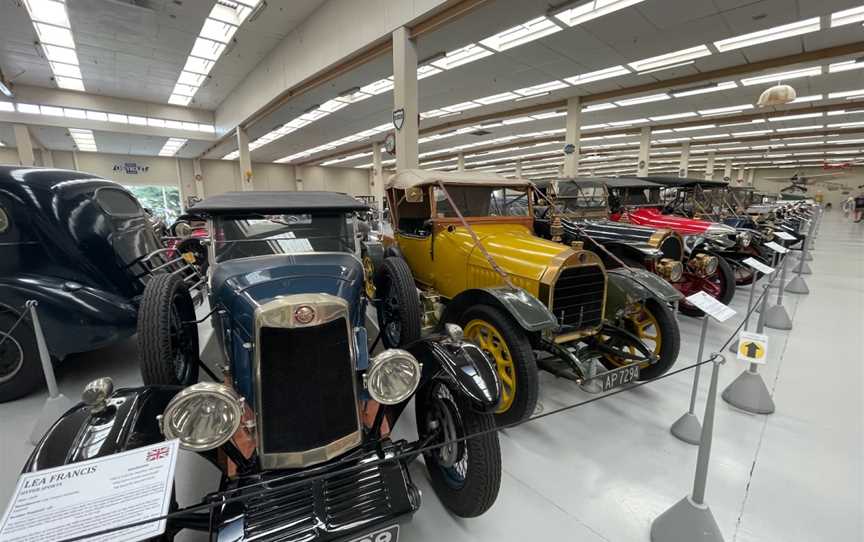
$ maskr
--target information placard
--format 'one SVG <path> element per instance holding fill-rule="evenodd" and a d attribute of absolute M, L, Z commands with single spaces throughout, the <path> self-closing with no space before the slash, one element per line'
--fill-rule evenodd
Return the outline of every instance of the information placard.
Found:
<path fill-rule="evenodd" d="M 792 241 L 796 239 L 795 237 L 786 232 L 780 231 L 776 231 L 775 230 L 774 235 L 782 240 L 787 241 Z"/>
<path fill-rule="evenodd" d="M 767 242 L 762 245 L 767 247 L 777 253 L 782 254 L 786 254 L 790 250 L 772 241 L 771 242 Z"/>
<path fill-rule="evenodd" d="M 747 265 L 753 269 L 766 275 L 774 272 L 776 270 L 774 268 L 767 265 L 754 258 L 750 257 L 742 261 Z"/>
<path fill-rule="evenodd" d="M 724 322 L 736 314 L 735 310 L 720 302 L 703 291 L 701 291 L 687 297 L 686 300 L 719 322 Z"/>
<path fill-rule="evenodd" d="M 112 455 L 21 475 L 12 498 L 0 522 L 0 542 L 53 541 L 79 537 L 166 515 L 170 507 L 179 440 L 172 440 Z M 135 542 L 159 536 L 165 531 L 166 520 L 159 520 L 89 538 L 87 542 Z"/>
<path fill-rule="evenodd" d="M 768 339 L 767 335 L 746 331 L 740 331 L 737 355 L 737 359 L 750 363 L 765 364 L 767 360 L 768 346 Z"/>

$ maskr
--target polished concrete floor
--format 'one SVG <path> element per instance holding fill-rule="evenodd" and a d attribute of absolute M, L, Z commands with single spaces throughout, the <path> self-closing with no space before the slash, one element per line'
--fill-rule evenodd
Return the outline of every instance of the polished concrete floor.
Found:
<path fill-rule="evenodd" d="M 806 277 L 812 293 L 808 296 L 786 295 L 785 304 L 795 323 L 793 332 L 770 331 L 769 362 L 761 371 L 778 407 L 772 416 L 759 416 L 736 410 L 719 400 L 706 498 L 727 542 L 864 542 L 864 371 L 864 224 L 850 224 L 835 212 L 826 214 L 811 264 L 814 274 Z M 652 520 L 691 490 L 697 450 L 670 435 L 668 426 L 687 409 L 692 376 L 690 371 L 501 433 L 504 473 L 500 499 L 485 516 L 471 520 L 455 519 L 444 510 L 429 486 L 421 461 L 411 467 L 424 495 L 423 507 L 401 534 L 402 540 L 493 541 L 558 540 L 597 542 L 647 541 Z M 18 471 L 32 447 L 24 441 L 45 397 L 36 395 L 0 407 L 0 503 L 6 502 L 14 486 Z M 64 394 L 73 398 L 90 378 L 110 374 L 120 386 L 139 383 L 133 343 L 68 360 L 58 374 Z M 190 503 L 219 482 L 210 466 L 191 454 L 181 457 L 177 472 L 180 501 Z M 546 411 L 591 398 L 570 383 L 543 374 L 541 405 Z M 740 289 L 732 305 L 740 314 L 724 324 L 710 324 L 707 351 L 717 350 L 739 322 L 747 303 L 747 289 Z M 682 316 L 682 349 L 679 366 L 688 365 L 696 356 L 699 322 Z M 720 370 L 721 390 L 745 368 L 731 357 Z M 701 418 L 709 378 L 703 377 L 697 409 Z M 413 416 L 409 411 L 399 433 L 412 435 Z"/>

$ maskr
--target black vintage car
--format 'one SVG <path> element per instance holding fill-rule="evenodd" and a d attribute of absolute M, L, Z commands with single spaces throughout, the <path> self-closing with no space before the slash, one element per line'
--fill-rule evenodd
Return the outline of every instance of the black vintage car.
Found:
<path fill-rule="evenodd" d="M 356 214 L 365 212 L 368 206 L 345 194 L 318 192 L 248 192 L 217 195 L 195 205 L 190 211 L 207 218 L 210 294 L 214 329 L 225 358 L 221 376 L 214 375 L 197 357 L 197 329 L 187 289 L 175 276 L 154 277 L 146 287 L 139 322 L 139 346 L 144 387 L 112 391 L 105 381 L 94 382 L 85 393 L 85 403 L 71 410 L 49 430 L 26 465 L 25 471 L 38 470 L 177 438 L 182 448 L 200 453 L 222 471 L 220 491 L 206 496 L 207 511 L 179 512 L 168 521 L 168 536 L 184 528 L 208 531 L 212 540 L 279 542 L 323 540 L 396 540 L 399 521 L 419 509 L 421 497 L 407 466 L 422 453 L 433 487 L 444 505 L 458 516 L 469 517 L 484 513 L 497 498 L 501 475 L 500 449 L 492 414 L 500 397 L 500 383 L 492 363 L 477 346 L 462 341 L 462 329 L 453 324 L 420 339 L 420 300 L 405 262 L 390 257 L 379 261 L 380 277 L 368 277 L 360 257 L 377 258 L 384 252 L 358 233 Z M 370 291 L 394 302 L 381 326 L 398 326 L 404 344 L 373 355 L 364 324 Z M 418 441 L 391 439 L 391 429 L 414 397 Z M 213 381 L 197 382 L 200 368 Z"/>
<path fill-rule="evenodd" d="M 147 215 L 133 195 L 118 184 L 89 174 L 67 170 L 0 166 L 0 402 L 8 401 L 27 394 L 42 384 L 43 378 L 31 323 L 22 313 L 25 300 L 36 300 L 49 351 L 57 362 L 72 354 L 97 349 L 135 334 L 138 306 L 146 284 L 153 274 L 175 273 L 191 287 L 201 280 L 179 254 L 169 256 L 154 233 Z"/>

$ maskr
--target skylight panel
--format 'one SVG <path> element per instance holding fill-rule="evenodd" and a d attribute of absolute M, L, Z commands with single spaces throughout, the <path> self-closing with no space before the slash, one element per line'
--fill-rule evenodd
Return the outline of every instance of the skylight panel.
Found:
<path fill-rule="evenodd" d="M 193 56 L 214 61 L 218 60 L 225 48 L 225 44 L 199 37 L 197 37 L 190 54 Z"/>
<path fill-rule="evenodd" d="M 499 52 L 524 44 L 558 32 L 563 29 L 544 15 L 503 31 L 490 37 L 480 41 L 482 45 Z"/>
<path fill-rule="evenodd" d="M 146 126 L 147 124 L 147 119 L 146 117 L 134 116 L 130 115 L 129 117 L 128 115 L 128 120 L 129 124 L 136 125 Z"/>
<path fill-rule="evenodd" d="M 192 101 L 192 96 L 188 96 L 178 95 L 172 94 L 169 98 L 168 103 L 174 105 L 182 106 L 186 106 Z"/>
<path fill-rule="evenodd" d="M 202 58 L 189 56 L 183 70 L 189 72 L 205 75 L 209 74 L 215 64 L 213 61 Z"/>
<path fill-rule="evenodd" d="M 615 103 L 619 106 L 628 106 L 640 104 L 666 100 L 670 99 L 669 95 L 665 93 L 658 94 L 634 98 L 617 101 Z"/>
<path fill-rule="evenodd" d="M 108 121 L 115 123 L 126 124 L 129 122 L 127 116 L 125 115 L 112 113 L 108 113 Z"/>
<path fill-rule="evenodd" d="M 70 27 L 69 21 L 65 5 L 63 2 L 52 0 L 25 0 L 24 3 L 32 20 L 66 28 Z"/>
<path fill-rule="evenodd" d="M 79 151 L 94 152 L 98 151 L 93 132 L 88 129 L 69 128 L 68 131 Z"/>
<path fill-rule="evenodd" d="M 34 23 L 40 42 L 68 48 L 75 48 L 75 43 L 71 31 L 67 28 L 60 27 L 37 22 L 38 23 Z"/>
<path fill-rule="evenodd" d="M 50 106 L 42 105 L 40 108 L 41 114 L 45 115 L 56 116 L 60 116 L 60 117 L 64 116 L 63 108 L 61 107 Z"/>
<path fill-rule="evenodd" d="M 622 9 L 638 4 L 644 0 L 593 0 L 579 6 L 565 10 L 555 15 L 558 19 L 569 26 L 576 26 Z"/>
<path fill-rule="evenodd" d="M 819 75 L 822 73 L 821 67 L 815 67 L 807 68 L 777 73 L 742 79 L 741 82 L 744 86 L 750 86 L 760 84 L 771 84 L 788 80 Z"/>
<path fill-rule="evenodd" d="M 820 30 L 821 26 L 819 17 L 814 17 L 808 19 L 759 31 L 738 36 L 714 42 L 715 47 L 721 52 L 725 52 L 750 46 L 795 36 L 806 34 Z"/>
<path fill-rule="evenodd" d="M 432 65 L 443 70 L 448 70 L 484 58 L 493 54 L 493 51 L 472 43 L 466 46 L 447 53 L 444 57 L 438 60 L 431 62 Z"/>
<path fill-rule="evenodd" d="M 637 61 L 629 64 L 631 68 L 639 72 L 674 66 L 695 59 L 711 55 L 711 51 L 703 44 L 698 46 Z"/>
<path fill-rule="evenodd" d="M 210 18 L 207 18 L 205 21 L 200 33 L 200 37 L 214 41 L 227 44 L 231 40 L 238 28 L 236 25 Z"/>
<path fill-rule="evenodd" d="M 68 118 L 82 119 L 86 119 L 86 110 L 71 108 L 64 108 L 64 116 Z"/>
<path fill-rule="evenodd" d="M 50 65 L 53 72 L 55 76 L 61 76 L 77 78 L 78 79 L 82 79 L 80 68 L 76 65 L 59 63 L 55 62 L 51 62 Z"/>
<path fill-rule="evenodd" d="M 107 114 L 103 112 L 95 111 L 90 111 L 86 111 L 86 116 L 88 120 L 103 122 L 107 122 L 108 118 Z"/>
<path fill-rule="evenodd" d="M 73 49 L 45 44 L 43 47 L 47 59 L 51 62 L 56 62 L 75 65 L 77 66 L 79 63 L 76 51 Z"/>
<path fill-rule="evenodd" d="M 18 103 L 16 107 L 18 112 L 20 113 L 33 114 L 38 115 L 42 113 L 38 105 L 23 103 Z"/>
<path fill-rule="evenodd" d="M 864 21 L 864 6 L 861 6 L 836 12 L 831 15 L 831 28 L 854 23 Z"/>
<path fill-rule="evenodd" d="M 60 76 L 55 76 L 55 81 L 59 88 L 68 90 L 85 91 L 85 88 L 81 79 L 74 78 L 70 77 Z"/>
<path fill-rule="evenodd" d="M 206 78 L 206 75 L 193 73 L 193 72 L 182 71 L 178 80 L 178 84 L 188 85 L 197 89 L 197 88 L 201 86 Z"/>
<path fill-rule="evenodd" d="M 572 85 L 578 85 L 620 76 L 632 73 L 627 68 L 621 65 L 611 67 L 574 76 L 565 79 L 566 82 Z"/>
<path fill-rule="evenodd" d="M 179 138 L 169 138 L 163 146 L 159 153 L 159 156 L 174 156 L 187 141 L 187 139 Z"/>
<path fill-rule="evenodd" d="M 187 96 L 192 97 L 198 91 L 198 87 L 177 83 L 174 88 L 173 93 L 174 95 Z"/>
<path fill-rule="evenodd" d="M 80 71 L 74 38 L 71 29 L 65 3 L 61 1 L 51 0 L 25 0 L 24 4 L 33 23 L 38 39 L 48 61 L 58 87 L 63 89 L 81 91 L 85 90 Z"/>

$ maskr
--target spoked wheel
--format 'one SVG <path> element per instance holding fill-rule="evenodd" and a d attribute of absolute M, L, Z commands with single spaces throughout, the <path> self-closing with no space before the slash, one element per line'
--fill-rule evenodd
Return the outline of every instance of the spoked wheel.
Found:
<path fill-rule="evenodd" d="M 497 433 L 493 431 L 495 423 L 492 415 L 476 412 L 468 400 L 460 393 L 451 389 L 443 380 L 433 380 L 418 391 L 416 407 L 417 426 L 421 441 L 434 434 L 428 445 L 448 443 L 424 453 L 424 460 L 430 475 L 431 485 L 445 506 L 456 515 L 462 517 L 476 517 L 488 510 L 496 500 L 501 483 L 501 463 L 500 446 Z M 463 440 L 456 440 L 479 433 L 483 435 Z"/>
<path fill-rule="evenodd" d="M 501 397 L 496 414 L 496 421 L 502 425 L 518 422 L 532 415 L 536 406 L 539 387 L 536 360 L 528 338 L 525 333 L 508 314 L 495 307 L 480 305 L 470 309 L 462 315 L 461 323 L 463 327 L 465 339 L 475 343 L 486 353 L 495 364 L 501 383 Z"/>
<path fill-rule="evenodd" d="M 648 380 L 664 374 L 672 367 L 677 359 L 680 348 L 680 330 L 672 312 L 666 305 L 653 299 L 640 303 L 637 309 L 624 317 L 622 323 L 627 331 L 639 338 L 642 343 L 658 360 L 652 364 L 647 360 L 639 364 L 640 370 L 640 380 Z M 614 369 L 638 361 L 609 354 L 605 354 L 599 361 L 608 369 Z M 619 337 L 613 343 L 617 348 L 621 348 L 632 356 L 644 358 L 644 354 L 639 351 L 634 344 L 628 344 L 624 337 Z M 609 336 L 601 335 L 601 339 Z"/>
<path fill-rule="evenodd" d="M 18 322 L 18 315 L 12 313 L 0 312 L 0 402 L 6 402 L 24 396 L 42 386 L 44 381 L 33 330 L 26 321 Z"/>
<path fill-rule="evenodd" d="M 199 370 L 198 359 L 198 335 L 193 302 L 181 276 L 174 274 L 159 274 L 151 278 L 145 289 L 138 317 L 138 348 L 142 377 L 146 385 L 182 385 L 187 386 L 197 382 Z"/>
<path fill-rule="evenodd" d="M 376 306 L 379 325 L 382 335 L 382 341 L 387 348 L 394 348 L 403 347 L 419 339 L 421 332 L 421 311 L 419 299 L 413 277 L 407 264 L 403 259 L 396 257 L 388 257 L 384 261 L 376 277 L 375 284 L 375 291 L 379 301 Z"/>
<path fill-rule="evenodd" d="M 734 296 L 736 284 L 735 275 L 729 263 L 723 257 L 718 257 L 718 266 L 716 271 L 712 276 L 704 277 L 693 276 L 691 279 L 692 284 L 686 289 L 685 296 L 702 290 L 727 306 Z M 700 317 L 705 314 L 700 310 L 683 299 L 679 304 L 679 311 L 683 314 L 694 317 Z"/>

